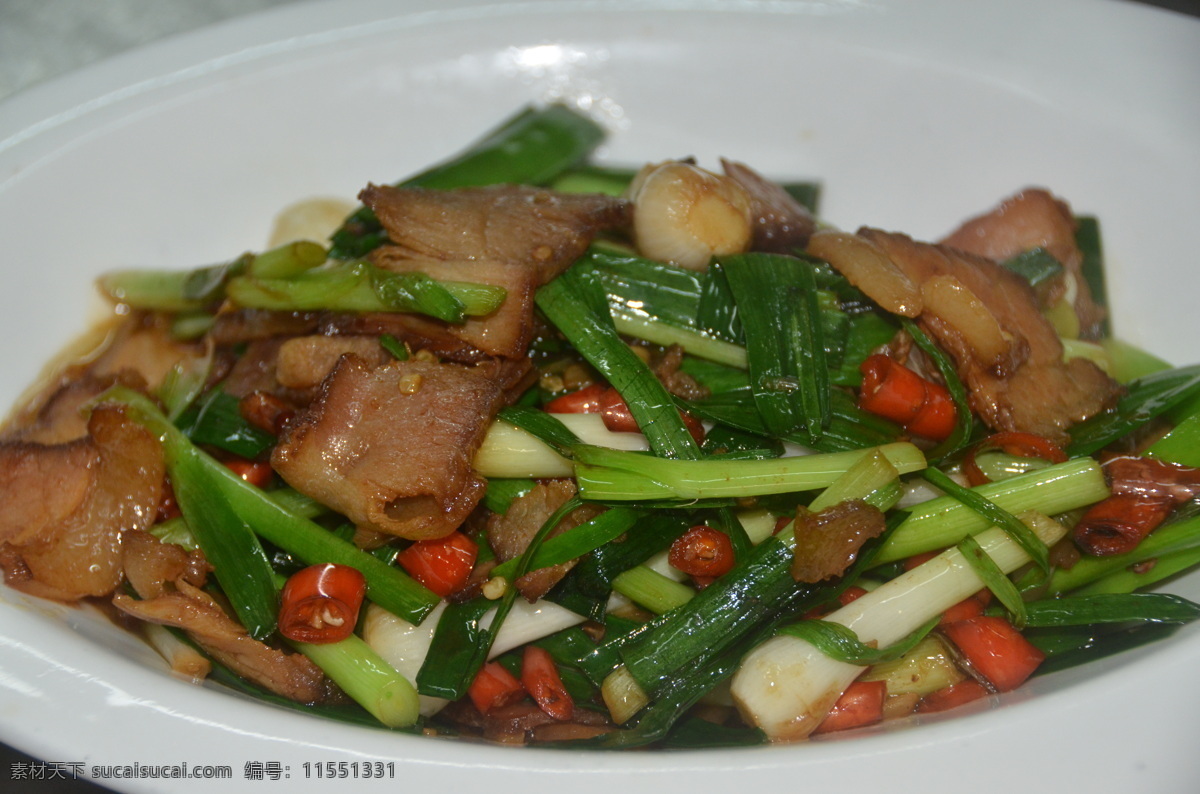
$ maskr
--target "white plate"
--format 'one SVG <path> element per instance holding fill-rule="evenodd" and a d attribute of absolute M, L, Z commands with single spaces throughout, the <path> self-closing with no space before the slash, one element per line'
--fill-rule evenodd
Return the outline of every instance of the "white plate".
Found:
<path fill-rule="evenodd" d="M 1194 88 L 1200 69 L 1200 25 L 1191 19 L 1098 0 L 814 2 L 418 2 L 360 1 L 292 6 L 150 47 L 17 96 L 0 107 L 0 218 L 4 231 L 2 404 L 10 405 L 48 357 L 85 325 L 93 274 L 122 265 L 187 267 L 261 247 L 275 210 L 312 193 L 351 196 L 369 180 L 391 181 L 451 153 L 528 100 L 565 99 L 589 110 L 614 130 L 603 155 L 614 163 L 691 155 L 711 163 L 719 154 L 742 159 L 774 176 L 822 178 L 827 219 L 845 228 L 867 223 L 932 238 L 1023 185 L 1045 184 L 1104 222 L 1118 333 L 1179 363 L 1193 362 L 1196 294 L 1194 216 L 1200 205 L 1200 108 Z M 305 776 L 305 762 L 393 760 L 396 780 L 356 781 L 355 787 L 484 787 L 498 791 L 566 784 L 574 791 L 741 790 L 784 785 L 896 785 L 927 790 L 1194 790 L 1200 698 L 1200 632 L 1187 628 L 1168 642 L 1087 668 L 1045 677 L 982 713 L 799 746 L 683 753 L 588 754 L 489 747 L 407 737 L 325 722 L 174 681 L 140 645 L 84 611 L 58 608 L 0 590 L 0 738 L 42 758 L 96 765 L 227 764 L 232 781 L 108 780 L 104 784 L 133 791 L 262 790 L 271 783 L 244 777 L 247 762 L 286 766 L 291 790 L 327 790 L 340 783 Z M 1197 598 L 1195 576 L 1173 589 Z"/>

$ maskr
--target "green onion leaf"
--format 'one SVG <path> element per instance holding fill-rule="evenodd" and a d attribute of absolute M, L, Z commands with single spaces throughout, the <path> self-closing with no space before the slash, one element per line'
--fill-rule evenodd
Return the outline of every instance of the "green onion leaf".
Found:
<path fill-rule="evenodd" d="M 619 537 L 633 527 L 640 516 L 638 511 L 623 507 L 615 507 L 605 511 L 588 521 L 545 541 L 540 546 L 528 564 L 529 570 L 538 570 L 576 559 Z M 495 577 L 501 576 L 513 581 L 520 558 L 514 558 L 498 565 L 491 571 L 490 576 Z"/>
<path fill-rule="evenodd" d="M 538 409 L 514 406 L 509 406 L 498 412 L 498 418 L 526 431 L 550 447 L 561 456 L 570 459 L 574 447 L 583 442 L 554 415 Z"/>
<path fill-rule="evenodd" d="M 462 282 L 437 282 L 422 273 L 395 273 L 375 267 L 365 262 L 344 262 L 308 270 L 286 279 L 263 279 L 246 276 L 232 277 L 225 288 L 230 301 L 240 307 L 285 311 L 400 312 L 423 314 L 450 323 L 461 323 L 468 316 L 486 315 L 498 308 L 507 293 L 500 287 Z"/>
<path fill-rule="evenodd" d="M 993 593 L 1009 612 L 1011 622 L 1018 629 L 1023 628 L 1026 622 L 1026 607 L 1019 591 L 1011 580 L 983 549 L 973 536 L 967 536 L 957 544 L 957 548 L 964 558 L 987 588 Z"/>
<path fill-rule="evenodd" d="M 1036 287 L 1062 274 L 1064 270 L 1063 265 L 1045 249 L 1041 247 L 1036 247 L 1022 252 L 1000 263 L 1005 268 L 1021 276 L 1029 282 L 1031 286 Z"/>
<path fill-rule="evenodd" d="M 1098 415 L 1075 425 L 1068 430 L 1072 439 L 1067 451 L 1071 457 L 1090 455 L 1140 427 L 1147 422 L 1181 404 L 1200 395 L 1200 364 L 1155 373 L 1138 379 L 1129 384 L 1126 394 L 1119 400 L 1115 409 Z"/>
<path fill-rule="evenodd" d="M 985 518 L 993 524 L 1002 528 L 1019 544 L 1042 571 L 1049 572 L 1050 568 L 1048 548 L 1031 529 L 1012 514 L 987 498 L 977 491 L 960 485 L 941 471 L 931 467 L 922 472 L 922 477 L 933 485 Z"/>
<path fill-rule="evenodd" d="M 969 442 L 973 426 L 973 414 L 968 401 L 966 389 L 958 375 L 953 362 L 914 322 L 906 318 L 900 318 L 902 326 L 922 351 L 927 354 L 937 367 L 949 392 L 956 409 L 956 420 L 955 427 L 951 434 L 929 453 L 930 460 L 936 462 L 961 449 Z"/>
<path fill-rule="evenodd" d="M 672 398 L 655 375 L 620 338 L 613 324 L 599 280 L 589 268 L 576 266 L 538 290 L 536 304 L 588 362 L 620 393 L 655 454 L 665 458 L 696 459 L 701 452 L 686 427 Z"/>
<path fill-rule="evenodd" d="M 410 356 L 406 345 L 391 334 L 382 334 L 379 340 L 381 345 L 395 360 L 402 361 L 408 360 Z"/>
<path fill-rule="evenodd" d="M 797 258 L 770 254 L 749 254 L 721 258 L 720 263 L 738 306 L 746 340 L 748 363 L 755 403 L 772 436 L 800 429 L 810 438 L 820 438 L 830 421 L 828 366 L 824 344 L 813 266 Z"/>
<path fill-rule="evenodd" d="M 908 653 L 937 625 L 938 619 L 934 618 L 908 636 L 885 648 L 878 648 L 862 643 L 853 630 L 840 624 L 822 620 L 806 620 L 783 627 L 778 632 L 806 641 L 834 660 L 860 666 L 868 666 L 896 660 Z"/>
<path fill-rule="evenodd" d="M 1083 596 L 1072 596 L 1039 600 L 1026 605 L 1027 612 L 1026 627 L 1043 627 L 1081 626 L 1103 623 L 1145 622 L 1174 623 L 1186 623 L 1200 618 L 1200 604 L 1172 595 L 1160 593 L 1105 593 Z"/>
<path fill-rule="evenodd" d="M 176 423 L 193 443 L 213 446 L 247 459 L 254 460 L 275 446 L 276 439 L 273 435 L 245 420 L 240 412 L 240 401 L 218 386 L 212 389 L 181 414 Z"/>

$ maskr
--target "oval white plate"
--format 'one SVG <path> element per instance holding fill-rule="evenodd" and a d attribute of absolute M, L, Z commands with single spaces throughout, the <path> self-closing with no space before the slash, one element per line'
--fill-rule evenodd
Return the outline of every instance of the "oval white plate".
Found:
<path fill-rule="evenodd" d="M 0 212 L 5 248 L 0 320 L 6 340 L 0 402 L 9 406 L 50 355 L 85 326 L 93 275 L 120 266 L 188 267 L 261 247 L 276 209 L 310 194 L 352 196 L 369 181 L 392 181 L 448 155 L 527 101 L 563 99 L 588 110 L 614 131 L 602 155 L 615 163 L 693 155 L 711 164 L 719 154 L 744 160 L 773 176 L 822 179 L 825 219 L 842 227 L 870 224 L 932 238 L 1026 184 L 1046 185 L 1104 223 L 1115 324 L 1119 334 L 1180 364 L 1196 360 L 1194 213 L 1200 206 L 1199 24 L 1190 19 L 1098 0 L 803 2 L 660 0 L 653 2 L 390 2 L 365 0 L 287 7 L 138 51 L 20 95 L 0 106 Z M 1193 790 L 1198 765 L 1191 745 L 1200 728 L 1200 632 L 1186 628 L 1166 643 L 1047 678 L 974 713 L 799 746 L 679 753 L 593 754 L 501 748 L 413 738 L 322 721 L 172 680 L 144 647 L 89 612 L 45 604 L 0 588 L 0 738 L 42 758 L 96 765 L 228 765 L 231 781 L 107 780 L 103 784 L 133 791 L 261 790 L 271 782 L 246 777 L 246 763 L 277 764 L 291 791 L 346 785 L 305 773 L 305 762 L 394 761 L 395 779 L 355 781 L 355 787 L 571 787 L 572 791 L 746 790 L 768 786 L 890 786 L 937 791 L 1071 788 L 1091 791 Z M 1172 588 L 1195 599 L 1200 587 L 1194 576 Z"/>

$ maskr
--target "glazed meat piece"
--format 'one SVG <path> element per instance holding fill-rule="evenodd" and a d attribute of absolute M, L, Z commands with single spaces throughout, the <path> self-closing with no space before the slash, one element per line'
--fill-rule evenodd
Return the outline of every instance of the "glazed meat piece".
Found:
<path fill-rule="evenodd" d="M 87 372 L 95 377 L 125 372 L 135 372 L 152 388 L 156 388 L 178 362 L 204 357 L 205 351 L 204 344 L 178 341 L 171 333 L 167 319 L 161 315 L 145 314 L 133 314 L 114 328 L 102 351 L 91 359 L 87 366 Z"/>
<path fill-rule="evenodd" d="M 356 314 L 309 312 L 294 313 L 236 310 L 220 314 L 211 336 L 225 346 L 279 336 L 321 335 L 393 335 L 411 346 L 460 363 L 477 363 L 491 357 L 519 358 L 524 356 L 534 328 L 533 297 L 536 289 L 559 274 L 584 252 L 598 232 L 628 225 L 630 212 L 626 201 L 601 195 L 558 194 L 545 190 L 515 185 L 450 191 L 370 186 L 359 196 L 379 217 L 394 244 L 382 246 L 371 253 L 372 264 L 394 272 L 422 272 L 438 280 L 479 283 L 504 288 L 507 297 L 498 310 L 485 317 L 472 317 L 460 325 L 444 323 L 427 317 L 397 313 Z"/>
<path fill-rule="evenodd" d="M 946 247 L 917 242 L 904 235 L 866 228 L 853 235 L 817 232 L 808 251 L 826 259 L 856 286 L 889 311 L 915 319 L 954 360 L 959 375 L 968 388 L 971 407 L 992 429 L 1027 431 L 1064 443 L 1068 427 L 1112 405 L 1121 388 L 1090 361 L 1076 358 L 1064 362 L 1062 344 L 1050 323 L 1043 317 L 1028 281 L 989 260 Z"/>
<path fill-rule="evenodd" d="M 333 369 L 343 355 L 353 353 L 371 367 L 380 366 L 393 358 L 382 346 L 377 336 L 340 335 L 334 336 L 310 335 L 286 340 L 280 345 L 275 365 L 275 376 L 281 385 L 290 389 L 305 390 L 317 387 Z"/>
<path fill-rule="evenodd" d="M 115 595 L 112 603 L 124 613 L 144 621 L 181 628 L 212 657 L 238 674 L 280 695 L 302 703 L 316 703 L 328 698 L 329 687 L 321 670 L 304 656 L 275 649 L 251 637 L 239 623 L 227 615 L 221 607 L 211 596 L 180 578 L 174 584 L 174 588 L 146 600 L 138 600 L 124 594 Z"/>
<path fill-rule="evenodd" d="M 787 253 L 803 249 L 816 227 L 815 221 L 808 210 L 777 184 L 763 177 L 751 168 L 739 162 L 721 159 L 725 175 L 737 182 L 746 192 L 750 199 L 753 230 L 751 250 L 768 252 Z"/>
<path fill-rule="evenodd" d="M 153 435 L 128 419 L 119 407 L 101 406 L 93 410 L 86 437 L 55 446 L 12 441 L 0 444 L 0 487 L 7 496 L 0 506 L 0 557 L 9 585 L 34 595 L 68 601 L 111 593 L 122 578 L 121 536 L 127 531 L 149 527 L 161 502 L 165 469 L 160 444 Z"/>
<path fill-rule="evenodd" d="M 1034 248 L 1041 247 L 1062 264 L 1070 278 L 1056 280 L 1043 302 L 1048 306 L 1057 303 L 1070 288 L 1074 293 L 1073 305 L 1080 322 L 1080 333 L 1083 338 L 1095 338 L 1105 314 L 1105 310 L 1094 302 L 1087 282 L 1082 275 L 1082 254 L 1075 239 L 1076 221 L 1068 205 L 1043 189 L 1027 189 L 1007 199 L 991 211 L 967 221 L 941 242 L 945 245 L 999 262 Z"/>
<path fill-rule="evenodd" d="M 455 353 L 454 347 L 466 345 L 465 350 L 474 349 L 488 356 L 514 358 L 524 355 L 534 332 L 534 292 L 544 283 L 539 276 L 540 270 L 521 264 L 492 260 L 465 262 L 458 261 L 418 260 L 387 256 L 390 249 L 384 248 L 375 260 L 382 266 L 396 272 L 421 272 L 438 281 L 466 281 L 500 287 L 505 290 L 505 298 L 499 308 L 484 317 L 468 317 L 462 325 L 445 323 L 419 315 L 397 315 L 397 324 L 401 329 L 397 336 L 418 347 Z M 438 341 L 443 336 L 457 341 L 457 345 Z"/>
<path fill-rule="evenodd" d="M 317 396 L 320 385 L 332 370 L 342 355 L 352 353 L 360 357 L 370 367 L 378 366 L 394 358 L 381 346 L 379 336 L 311 334 L 297 337 L 272 337 L 248 342 L 242 355 L 237 358 L 221 385 L 225 392 L 243 401 L 242 416 L 250 420 L 246 401 L 267 399 L 290 413 L 298 407 L 306 406 Z M 268 423 L 255 423 L 277 434 L 279 430 Z"/>
<path fill-rule="evenodd" d="M 559 194 L 540 189 L 510 185 L 450 191 L 369 186 L 359 196 L 378 216 L 393 243 L 372 252 L 372 263 L 395 272 L 423 272 L 438 280 L 475 282 L 505 288 L 507 297 L 499 309 L 486 317 L 469 319 L 463 326 L 443 326 L 450 336 L 461 340 L 487 355 L 513 358 L 523 356 L 533 331 L 533 292 L 575 262 L 599 232 L 629 224 L 629 205 L 623 200 L 600 195 Z M 435 322 L 421 318 L 411 318 L 405 322 L 418 336 L 435 336 L 428 327 Z"/>
<path fill-rule="evenodd" d="M 320 328 L 324 316 L 319 312 L 287 312 L 256 309 L 238 308 L 218 313 L 207 336 L 219 347 L 230 347 L 250 342 L 278 337 L 296 336 L 314 333 Z"/>
<path fill-rule="evenodd" d="M 21 440 L 49 444 L 56 444 L 86 436 L 86 413 L 82 411 L 83 405 L 111 386 L 120 384 L 139 390 L 155 389 L 177 363 L 199 361 L 205 356 L 205 345 L 180 342 L 171 337 L 167 323 L 160 317 L 136 313 L 94 329 L 71 346 L 78 359 L 57 372 L 4 425 L 2 439 Z"/>
<path fill-rule="evenodd" d="M 205 584 L 210 567 L 200 549 L 189 551 L 178 545 L 163 542 L 148 532 L 136 530 L 125 533 L 122 545 L 122 564 L 127 581 L 141 599 L 152 599 L 170 591 L 175 581 L 182 578 L 194 586 L 201 587 Z"/>
<path fill-rule="evenodd" d="M 249 309 L 238 309 L 217 315 L 211 336 L 217 344 L 227 349 L 237 345 L 273 342 L 276 346 L 285 338 L 318 334 L 325 336 L 380 336 L 386 333 L 405 342 L 414 350 L 426 350 L 440 357 L 460 363 L 474 364 L 490 357 L 461 336 L 463 326 L 456 326 L 419 315 L 399 313 L 277 312 Z M 473 318 L 466 321 L 472 328 L 482 320 Z"/>
<path fill-rule="evenodd" d="M 794 523 L 795 547 L 791 574 L 797 582 L 814 583 L 841 576 L 855 561 L 862 546 L 867 540 L 879 536 L 886 528 L 886 519 L 880 509 L 860 500 L 848 500 L 815 513 L 810 512 L 802 508 Z"/>
<path fill-rule="evenodd" d="M 291 485 L 350 518 L 358 527 L 414 540 L 442 537 L 458 527 L 482 497 L 486 483 L 472 471 L 471 460 L 498 409 L 508 400 L 508 390 L 528 372 L 527 360 L 505 364 L 491 362 L 472 367 L 418 360 L 395 361 L 371 370 L 359 357 L 344 356 L 324 383 L 319 397 L 292 421 L 272 456 L 273 468 Z"/>
<path fill-rule="evenodd" d="M 66 376 L 47 392 L 47 396 L 20 413 L 5 429 L 3 438 L 7 440 L 32 442 L 49 445 L 60 444 L 87 436 L 88 415 L 84 410 L 85 405 L 113 386 L 121 385 L 138 390 L 145 390 L 145 381 L 136 373 L 126 369 L 114 375 L 97 376 L 85 373 L 77 377 Z"/>
<path fill-rule="evenodd" d="M 500 562 L 521 556 L 546 520 L 577 492 L 573 481 L 568 479 L 539 481 L 533 489 L 514 500 L 504 515 L 494 514 L 489 517 L 487 527 L 488 541 Z M 531 603 L 549 592 L 574 566 L 575 560 L 547 568 L 532 571 L 516 581 L 516 587 Z M 550 537 L 563 533 L 595 517 L 601 511 L 597 506 L 587 505 L 570 512 L 552 532 Z"/>
<path fill-rule="evenodd" d="M 237 357 L 221 385 L 222 389 L 232 396 L 240 399 L 256 392 L 263 392 L 281 394 L 284 390 L 276 376 L 276 366 L 280 348 L 288 337 L 270 337 L 248 341 L 241 355 Z"/>
<path fill-rule="evenodd" d="M 427 351 L 440 358 L 462 364 L 475 364 L 490 359 L 492 355 L 481 350 L 470 338 L 493 349 L 498 349 L 484 340 L 483 329 L 488 328 L 489 318 L 469 318 L 461 325 L 450 324 L 417 314 L 391 313 L 367 313 L 362 315 L 332 314 L 326 315 L 318 331 L 328 334 L 368 334 L 377 336 L 388 334 L 406 343 L 410 349 Z M 502 321 L 488 335 L 495 338 L 507 329 Z M 507 301 L 492 317 L 506 311 Z M 515 345 L 504 345 L 505 349 L 513 349 Z M 518 333 L 526 333 L 521 328 Z"/>
<path fill-rule="evenodd" d="M 441 191 L 418 188 L 399 188 L 370 185 L 358 197 L 376 213 L 393 244 L 382 259 L 383 263 L 395 257 L 460 262 L 502 262 L 526 266 L 537 271 L 540 282 L 548 281 L 582 254 L 598 231 L 625 226 L 629 220 L 629 205 L 623 200 L 601 195 L 561 194 L 538 188 L 509 185 Z"/>

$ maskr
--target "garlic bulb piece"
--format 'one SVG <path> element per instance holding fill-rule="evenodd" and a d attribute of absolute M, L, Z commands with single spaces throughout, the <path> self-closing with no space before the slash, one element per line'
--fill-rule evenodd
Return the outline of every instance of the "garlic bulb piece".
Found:
<path fill-rule="evenodd" d="M 634 202 L 633 232 L 635 244 L 642 255 L 652 259 L 668 262 L 693 270 L 705 270 L 713 256 L 743 252 L 749 249 L 753 233 L 750 196 L 736 181 L 683 162 L 669 162 L 658 165 L 648 165 L 639 174 L 631 186 L 631 197 Z"/>

